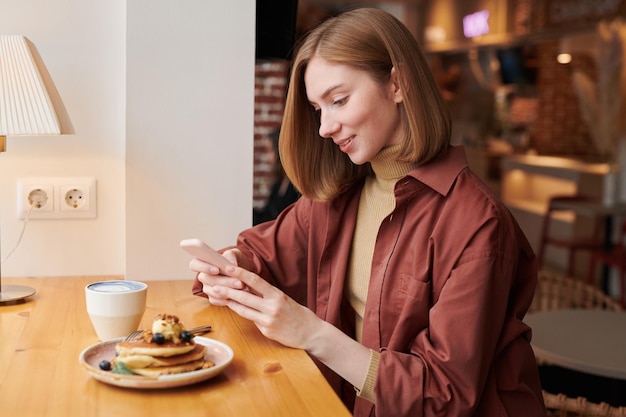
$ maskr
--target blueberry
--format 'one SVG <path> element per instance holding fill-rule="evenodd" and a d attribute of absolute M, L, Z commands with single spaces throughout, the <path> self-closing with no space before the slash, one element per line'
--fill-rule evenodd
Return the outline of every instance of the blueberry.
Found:
<path fill-rule="evenodd" d="M 99 364 L 99 368 L 102 370 L 106 371 L 110 371 L 111 369 L 111 362 L 107 360 L 102 360 Z"/>
<path fill-rule="evenodd" d="M 187 330 L 183 330 L 180 334 L 180 338 L 185 342 L 189 342 L 193 339 L 193 335 L 188 331 Z"/>
<path fill-rule="evenodd" d="M 163 334 L 161 333 L 154 333 L 152 336 L 152 342 L 156 343 L 157 344 L 162 344 L 165 342 L 165 338 Z"/>

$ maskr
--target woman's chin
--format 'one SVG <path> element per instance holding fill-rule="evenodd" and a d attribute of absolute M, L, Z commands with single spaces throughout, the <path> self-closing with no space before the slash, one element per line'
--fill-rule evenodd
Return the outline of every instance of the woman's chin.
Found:
<path fill-rule="evenodd" d="M 365 164 L 368 163 L 371 158 L 364 158 L 363 156 L 359 155 L 351 155 L 349 154 L 348 156 L 352 162 L 354 164 L 360 166 Z"/>

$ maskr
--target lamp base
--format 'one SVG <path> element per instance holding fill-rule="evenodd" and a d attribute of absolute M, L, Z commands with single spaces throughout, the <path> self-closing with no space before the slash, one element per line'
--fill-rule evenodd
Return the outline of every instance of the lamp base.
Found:
<path fill-rule="evenodd" d="M 4 303 L 19 301 L 24 299 L 35 294 L 36 290 L 30 287 L 19 285 L 2 285 L 0 292 L 0 305 Z"/>

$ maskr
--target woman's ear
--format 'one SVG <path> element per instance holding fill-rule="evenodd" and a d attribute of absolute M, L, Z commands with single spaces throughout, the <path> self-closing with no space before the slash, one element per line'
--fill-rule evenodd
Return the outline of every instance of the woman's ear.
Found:
<path fill-rule="evenodd" d="M 399 75 L 395 67 L 392 67 L 390 76 L 389 85 L 392 95 L 393 93 L 393 98 L 394 102 L 399 103 L 403 102 L 404 97 L 403 96 L 403 91 Z"/>

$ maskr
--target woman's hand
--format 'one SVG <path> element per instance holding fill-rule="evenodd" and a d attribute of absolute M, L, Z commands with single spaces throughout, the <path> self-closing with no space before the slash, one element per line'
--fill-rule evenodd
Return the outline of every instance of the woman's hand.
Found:
<path fill-rule="evenodd" d="M 356 387 L 361 387 L 368 369 L 370 357 L 369 349 L 346 335 L 337 328 L 319 318 L 315 313 L 290 298 L 286 294 L 257 275 L 239 266 L 240 262 L 246 262 L 239 250 L 233 249 L 223 253 L 234 265 L 230 266 L 221 274 L 219 268 L 196 259 L 191 261 L 190 268 L 198 273 L 198 278 L 203 284 L 203 290 L 207 295 L 211 304 L 219 306 L 226 306 L 242 317 L 252 321 L 263 335 L 288 347 L 303 349 L 324 363 Z"/>
<path fill-rule="evenodd" d="M 217 266 L 207 263 L 199 259 L 195 258 L 189 262 L 189 268 L 193 271 L 197 273 L 197 278 L 203 285 L 203 291 L 208 297 L 210 304 L 224 306 L 223 299 L 214 297 L 213 288 L 216 285 L 228 287 L 241 290 L 247 290 L 247 286 L 239 280 L 222 274 Z M 246 262 L 240 250 L 236 249 L 231 249 L 224 252 L 223 254 L 229 261 L 235 265 L 239 265 Z"/>
<path fill-rule="evenodd" d="M 235 281 L 223 281 L 225 285 L 218 284 L 211 287 L 211 296 L 241 316 L 254 322 L 263 335 L 284 345 L 296 348 L 307 349 L 311 343 L 311 338 L 315 333 L 314 329 L 324 323 L 312 311 L 296 302 L 281 291 L 257 275 L 242 268 L 228 266 L 225 272 Z M 239 288 L 231 284 L 235 282 L 245 285 L 246 289 Z"/>
<path fill-rule="evenodd" d="M 210 291 L 213 297 L 242 317 L 253 321 L 263 335 L 286 346 L 303 349 L 324 363 L 356 387 L 361 387 L 367 373 L 370 357 L 370 350 L 351 338 L 332 325 L 324 321 L 309 309 L 301 305 L 257 275 L 240 267 L 228 266 L 225 272 L 233 279 L 245 285 L 245 290 L 235 288 L 231 285 L 214 285 Z"/>

